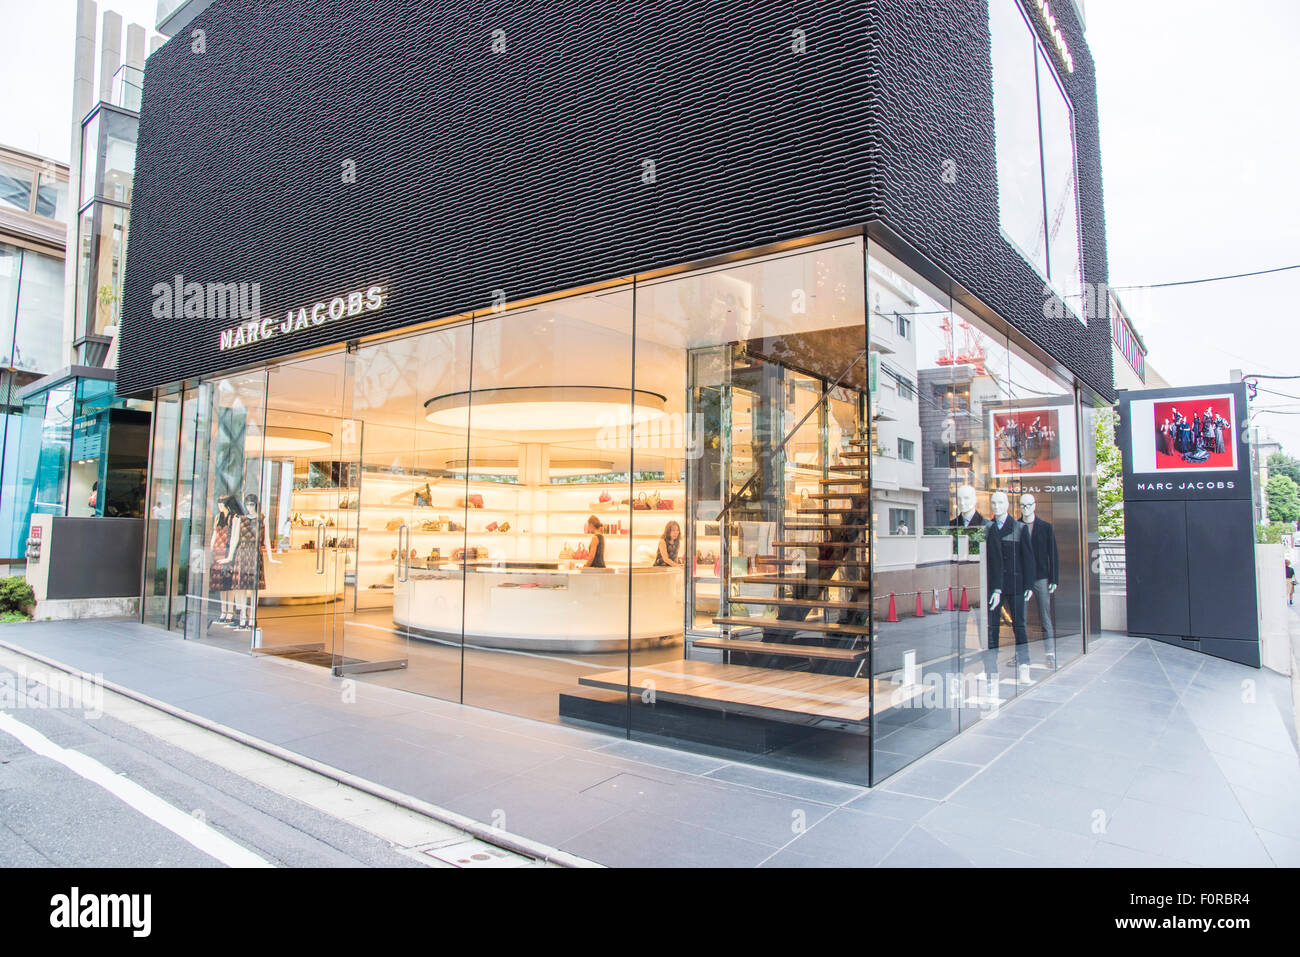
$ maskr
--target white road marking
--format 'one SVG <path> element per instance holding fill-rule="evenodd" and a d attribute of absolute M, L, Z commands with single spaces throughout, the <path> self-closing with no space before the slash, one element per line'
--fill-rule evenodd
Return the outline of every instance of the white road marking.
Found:
<path fill-rule="evenodd" d="M 4 712 L 0 712 L 0 730 L 15 738 L 33 753 L 58 762 L 83 778 L 101 787 L 137 811 L 183 839 L 204 853 L 230 867 L 272 867 L 269 862 L 226 837 L 195 817 L 176 808 L 134 782 L 118 775 L 98 761 L 80 752 L 57 745 L 41 733 Z"/>

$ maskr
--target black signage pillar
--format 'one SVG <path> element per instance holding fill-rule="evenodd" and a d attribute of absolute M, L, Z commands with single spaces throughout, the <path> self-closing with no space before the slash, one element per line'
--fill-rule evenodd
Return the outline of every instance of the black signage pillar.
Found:
<path fill-rule="evenodd" d="M 1195 649 L 1214 656 L 1260 667 L 1260 650 L 1255 555 L 1255 535 L 1245 385 L 1234 384 L 1120 393 L 1118 439 L 1123 459 L 1128 633 Z"/>

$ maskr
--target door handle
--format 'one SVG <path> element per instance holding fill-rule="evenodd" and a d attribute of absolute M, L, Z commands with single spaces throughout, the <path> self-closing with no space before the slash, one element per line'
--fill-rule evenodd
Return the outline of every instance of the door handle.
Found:
<path fill-rule="evenodd" d="M 316 573 L 321 575 L 325 574 L 324 540 L 325 525 L 322 523 L 318 523 L 317 528 L 316 569 Z"/>
<path fill-rule="evenodd" d="M 398 565 L 397 570 L 399 582 L 407 582 L 409 573 L 409 552 L 410 530 L 408 525 L 402 524 L 398 530 Z"/>

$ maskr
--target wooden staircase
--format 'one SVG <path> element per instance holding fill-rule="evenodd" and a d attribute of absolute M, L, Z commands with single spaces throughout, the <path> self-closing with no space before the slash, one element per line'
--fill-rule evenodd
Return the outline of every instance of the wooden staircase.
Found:
<path fill-rule="evenodd" d="M 785 618 L 724 615 L 712 619 L 725 630 L 723 636 L 693 639 L 693 646 L 723 651 L 726 663 L 738 652 L 746 663 L 756 663 L 768 655 L 784 669 L 828 671 L 860 678 L 869 655 L 871 604 L 869 600 L 869 442 L 859 437 L 837 452 L 840 462 L 826 467 L 831 477 L 819 479 L 820 492 L 808 495 L 808 503 L 795 510 L 798 517 L 812 520 L 783 523 L 783 531 L 820 531 L 819 541 L 778 540 L 772 543 L 776 554 L 757 557 L 760 565 L 775 566 L 775 571 L 730 577 L 730 582 L 778 586 L 779 596 L 738 595 L 729 599 L 731 604 L 775 607 Z M 861 623 L 839 620 L 851 616 Z M 831 580 L 838 571 L 844 578 Z M 723 582 L 724 594 L 730 583 Z"/>

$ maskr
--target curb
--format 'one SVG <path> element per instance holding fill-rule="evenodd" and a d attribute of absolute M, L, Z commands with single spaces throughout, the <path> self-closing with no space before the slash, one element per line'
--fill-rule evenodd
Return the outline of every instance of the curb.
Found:
<path fill-rule="evenodd" d="M 105 688 L 117 694 L 243 744 L 268 755 L 321 775 L 342 784 L 464 831 L 476 838 L 519 854 L 567 868 L 600 868 L 604 866 L 526 837 L 490 827 L 465 816 L 352 774 L 164 702 L 100 677 L 98 681 Z M 56 670 L 85 679 L 95 680 L 95 676 L 0 639 L 1 648 Z"/>

